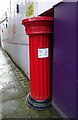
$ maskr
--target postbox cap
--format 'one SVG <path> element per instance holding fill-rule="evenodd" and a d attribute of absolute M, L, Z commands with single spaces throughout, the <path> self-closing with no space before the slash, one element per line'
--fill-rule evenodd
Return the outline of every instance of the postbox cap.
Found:
<path fill-rule="evenodd" d="M 55 19 L 53 17 L 49 17 L 40 16 L 36 17 L 29 18 L 22 20 L 22 24 L 27 22 L 31 22 L 40 21 L 53 21 Z"/>
<path fill-rule="evenodd" d="M 37 17 L 29 18 L 22 20 L 22 24 L 26 27 L 25 28 L 26 33 L 30 35 L 31 34 L 39 34 L 46 33 L 44 34 L 48 33 L 52 33 L 53 31 L 53 17 L 45 17 L 39 16 Z"/>

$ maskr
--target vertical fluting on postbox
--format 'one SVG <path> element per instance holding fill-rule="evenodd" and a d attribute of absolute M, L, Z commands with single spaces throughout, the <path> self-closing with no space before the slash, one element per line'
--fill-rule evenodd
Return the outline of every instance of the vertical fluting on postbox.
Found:
<path fill-rule="evenodd" d="M 33 18 L 25 19 L 21 22 L 24 24 L 26 32 L 29 36 L 29 43 L 30 59 L 30 93 L 27 97 L 26 100 L 28 105 L 34 109 L 42 110 L 51 105 L 52 94 L 51 91 L 52 91 L 51 86 L 52 88 L 51 81 L 51 61 L 52 63 L 51 58 L 51 49 L 50 44 L 52 40 L 53 26 L 52 28 L 53 22 L 53 18 L 51 17 L 35 17 Z"/>

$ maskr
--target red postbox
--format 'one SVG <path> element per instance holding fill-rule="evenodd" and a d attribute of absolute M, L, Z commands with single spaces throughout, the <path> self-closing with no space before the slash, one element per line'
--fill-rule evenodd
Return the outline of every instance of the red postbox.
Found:
<path fill-rule="evenodd" d="M 52 87 L 51 82 L 51 72 L 52 74 L 51 67 L 51 61 L 52 63 L 51 56 L 52 53 L 51 48 L 51 44 L 50 44 L 52 40 L 53 26 L 53 17 L 32 17 L 34 18 L 30 18 L 22 20 L 22 24 L 25 26 L 25 30 L 26 32 L 29 36 L 29 43 L 30 59 L 30 93 L 27 97 L 26 100 L 28 105 L 35 109 L 42 110 L 51 105 L 52 94 L 51 90 L 52 92 L 51 85 Z"/>

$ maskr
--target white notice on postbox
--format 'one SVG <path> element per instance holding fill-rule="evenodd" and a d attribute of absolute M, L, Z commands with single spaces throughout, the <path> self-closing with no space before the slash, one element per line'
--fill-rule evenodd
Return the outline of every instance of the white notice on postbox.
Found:
<path fill-rule="evenodd" d="M 48 48 L 41 48 L 39 49 L 38 50 L 38 58 L 45 58 L 49 56 L 48 50 L 49 52 Z"/>

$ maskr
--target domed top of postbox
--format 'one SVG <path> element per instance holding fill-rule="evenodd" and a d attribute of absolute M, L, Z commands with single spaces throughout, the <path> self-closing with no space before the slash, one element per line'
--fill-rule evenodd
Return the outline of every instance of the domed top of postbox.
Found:
<path fill-rule="evenodd" d="M 25 30 L 27 34 L 37 34 L 48 33 L 52 33 L 53 31 L 53 24 L 54 18 L 52 17 L 42 17 L 41 16 L 37 17 L 29 18 L 22 20 L 22 24 L 25 26 Z"/>

